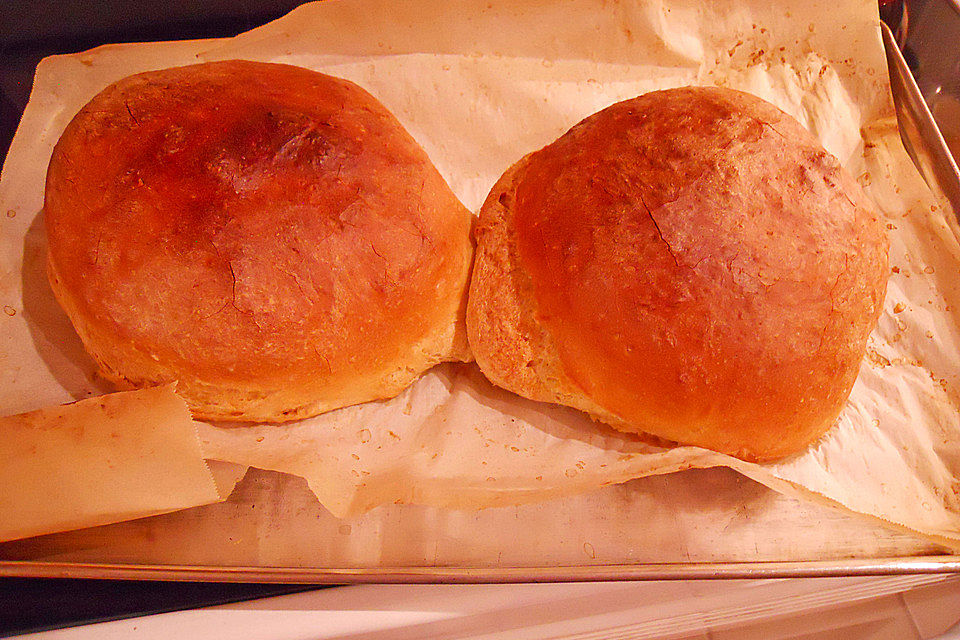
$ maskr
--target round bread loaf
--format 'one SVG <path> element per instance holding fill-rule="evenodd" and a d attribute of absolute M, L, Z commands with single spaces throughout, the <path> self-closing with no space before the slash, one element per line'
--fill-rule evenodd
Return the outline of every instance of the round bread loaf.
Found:
<path fill-rule="evenodd" d="M 49 241 L 48 272 L 53 291 L 105 376 L 123 389 L 179 380 L 177 389 L 200 418 L 251 421 L 286 421 L 352 404 L 393 396 L 435 363 L 469 357 L 462 317 L 472 253 L 469 215 L 418 145 L 386 108 L 356 84 L 297 67 L 240 61 L 226 61 L 153 71 L 126 78 L 103 90 L 74 117 L 56 146 L 46 176 L 45 222 Z"/>
<path fill-rule="evenodd" d="M 797 452 L 831 428 L 851 391 L 869 334 L 880 314 L 888 272 L 887 243 L 881 222 L 857 184 L 799 123 L 773 106 L 751 95 L 727 89 L 691 87 L 650 93 L 614 105 L 584 120 L 548 147 L 524 157 L 500 179 L 482 207 L 477 235 L 477 250 L 467 312 L 468 335 L 477 364 L 494 383 L 528 398 L 574 406 L 623 431 L 645 432 L 678 443 L 696 445 L 750 460 L 769 460 Z"/>

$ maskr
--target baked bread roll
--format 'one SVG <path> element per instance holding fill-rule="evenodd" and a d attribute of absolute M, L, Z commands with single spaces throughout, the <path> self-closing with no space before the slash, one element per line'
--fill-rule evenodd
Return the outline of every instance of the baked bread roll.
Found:
<path fill-rule="evenodd" d="M 48 272 L 53 291 L 105 376 L 123 389 L 178 381 L 177 389 L 199 418 L 250 421 L 294 420 L 343 406 L 393 396 L 435 363 L 469 357 L 462 317 L 472 255 L 471 218 L 419 146 L 387 109 L 356 84 L 293 66 L 229 60 L 150 72 L 122 79 L 99 94 L 76 115 L 57 144 L 47 172 L 45 219 L 49 242 Z"/>
<path fill-rule="evenodd" d="M 575 407 L 620 430 L 647 433 L 678 443 L 696 445 L 750 460 L 770 460 L 799 451 L 831 427 L 852 389 L 868 337 L 881 311 L 887 277 L 887 242 L 880 220 L 857 184 L 798 122 L 771 105 L 751 95 L 727 89 L 690 87 L 650 93 L 612 106 L 582 121 L 552 144 L 520 160 L 497 182 L 481 210 L 467 316 L 468 337 L 479 368 L 496 384 L 528 398 Z"/>

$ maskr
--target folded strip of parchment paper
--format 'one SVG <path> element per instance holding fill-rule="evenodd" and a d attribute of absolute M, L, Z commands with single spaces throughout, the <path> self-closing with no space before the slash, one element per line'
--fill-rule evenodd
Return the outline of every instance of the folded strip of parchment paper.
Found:
<path fill-rule="evenodd" d="M 223 499 L 211 471 L 202 457 L 193 420 L 184 401 L 175 394 L 172 385 L 108 395 L 0 419 L 0 541 L 139 518 L 217 502 Z M 233 484 L 227 484 L 222 495 L 229 494 Z"/>

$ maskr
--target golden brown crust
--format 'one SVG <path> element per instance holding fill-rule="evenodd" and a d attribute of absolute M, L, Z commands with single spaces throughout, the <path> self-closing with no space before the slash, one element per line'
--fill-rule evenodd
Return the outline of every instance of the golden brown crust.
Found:
<path fill-rule="evenodd" d="M 881 223 L 855 182 L 799 123 L 762 100 L 733 90 L 686 88 L 652 93 L 614 105 L 585 120 L 555 142 L 518 162 L 499 182 L 481 209 L 477 254 L 467 314 L 468 333 L 477 363 L 494 382 L 527 397 L 575 406 L 620 429 L 648 433 L 750 459 L 766 460 L 797 452 L 832 426 L 853 385 L 868 335 L 880 313 L 887 276 L 887 245 Z"/>
<path fill-rule="evenodd" d="M 414 140 L 378 101 L 353 83 L 288 65 L 229 61 L 154 71 L 126 78 L 105 89 L 76 115 L 56 146 L 47 175 L 45 218 L 49 241 L 49 276 L 55 293 L 105 375 L 123 388 L 179 380 L 178 390 L 200 418 L 280 422 L 343 406 L 394 395 L 437 362 L 468 358 L 462 315 L 472 252 L 469 234 L 471 218 Z"/>

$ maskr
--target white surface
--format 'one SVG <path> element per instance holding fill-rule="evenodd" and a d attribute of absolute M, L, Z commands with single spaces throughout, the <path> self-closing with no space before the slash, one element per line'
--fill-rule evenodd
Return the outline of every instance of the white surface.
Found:
<path fill-rule="evenodd" d="M 371 638 L 378 640 L 404 640 L 416 638 L 528 639 L 537 638 L 631 638 L 708 638 L 712 640 L 798 638 L 824 640 L 836 638 L 905 639 L 936 638 L 960 639 L 960 628 L 949 629 L 960 621 L 960 576 L 892 576 L 888 577 L 766 580 L 447 586 L 356 586 L 314 591 L 195 610 L 170 613 L 22 636 L 28 638 L 84 640 L 121 638 L 158 639 L 203 637 L 260 640 Z"/>

